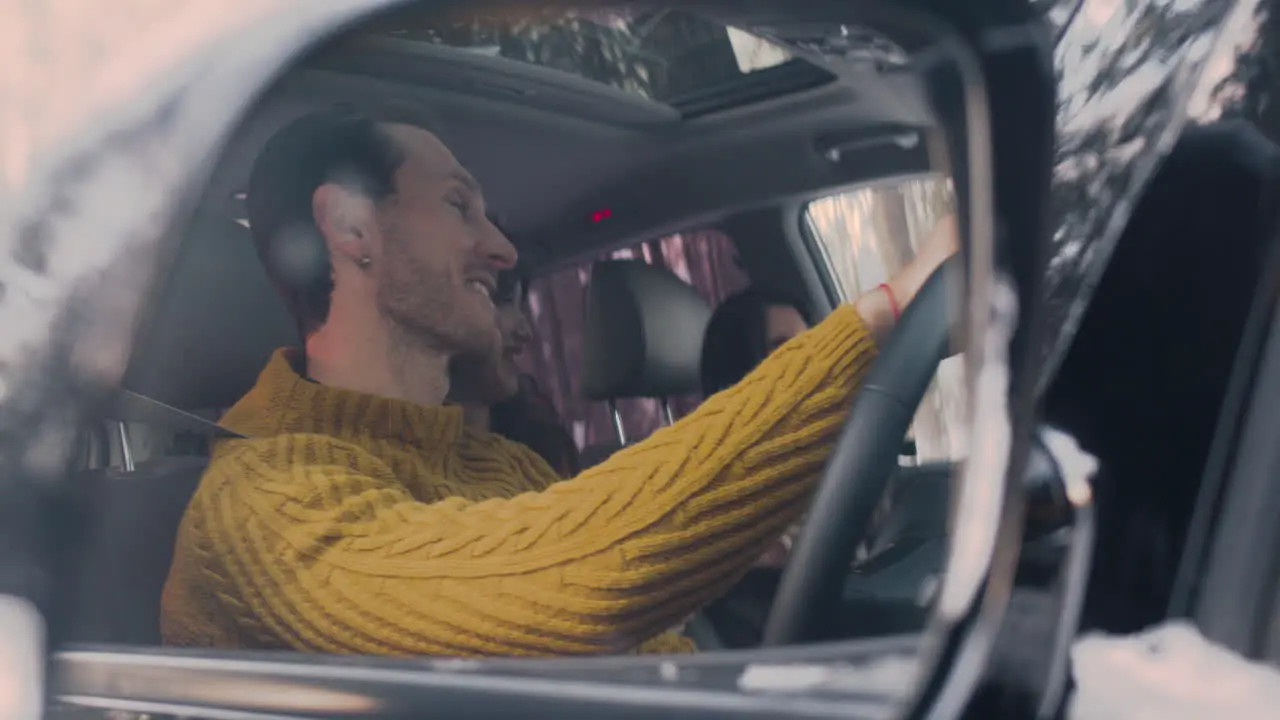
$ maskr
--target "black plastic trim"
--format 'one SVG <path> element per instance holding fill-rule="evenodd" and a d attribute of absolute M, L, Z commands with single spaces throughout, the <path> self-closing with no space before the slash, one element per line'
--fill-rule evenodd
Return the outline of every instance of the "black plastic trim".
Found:
<path fill-rule="evenodd" d="M 718 86 L 670 98 L 667 104 L 679 111 L 686 120 L 823 86 L 835 81 L 838 77 L 829 71 L 802 60 L 794 59 L 785 63 L 750 73 Z"/>

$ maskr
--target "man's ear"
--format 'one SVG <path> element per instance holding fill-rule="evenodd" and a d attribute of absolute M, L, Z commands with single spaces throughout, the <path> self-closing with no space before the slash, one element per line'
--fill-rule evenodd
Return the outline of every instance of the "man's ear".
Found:
<path fill-rule="evenodd" d="M 335 262 L 341 258 L 357 265 L 362 265 L 373 259 L 377 248 L 375 243 L 376 225 L 375 206 L 372 200 L 336 183 L 326 183 L 315 190 L 312 199 L 313 216 Z"/>

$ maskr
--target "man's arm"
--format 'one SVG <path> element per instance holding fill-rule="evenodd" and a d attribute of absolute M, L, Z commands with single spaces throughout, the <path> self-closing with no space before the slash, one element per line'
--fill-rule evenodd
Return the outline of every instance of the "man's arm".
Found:
<path fill-rule="evenodd" d="M 957 219 L 952 214 L 938 221 L 921 241 L 915 260 L 886 282 L 888 292 L 878 287 L 854 300 L 854 307 L 862 318 L 877 343 L 882 342 L 892 330 L 897 318 L 895 310 L 901 310 L 915 295 L 937 268 L 959 248 Z"/>
<path fill-rule="evenodd" d="M 812 480 L 820 474 L 858 384 L 875 353 L 872 338 L 858 312 L 846 305 L 818 326 L 783 346 L 737 386 L 711 398 L 689 416 L 572 480 L 510 499 L 475 503 L 458 498 L 430 504 L 415 501 L 389 468 L 357 448 L 319 436 L 295 436 L 249 441 L 214 464 L 192 508 L 233 592 L 253 617 L 238 618 L 297 649 L 378 654 L 475 655 L 547 655 L 621 653 L 674 625 L 724 591 L 805 508 Z"/>
<path fill-rule="evenodd" d="M 415 501 L 389 468 L 358 448 L 321 436 L 303 435 L 245 441 L 213 463 L 189 512 L 189 520 L 200 527 L 201 569 L 213 567 L 240 629 L 301 650 L 398 655 L 553 655 L 622 653 L 681 621 L 730 585 L 805 507 L 811 479 L 820 472 L 856 384 L 875 351 L 858 315 L 846 306 L 819 327 L 785 346 L 738 387 L 713 397 L 690 416 L 576 478 L 506 500 L 471 502 L 457 498 L 429 504 Z"/>

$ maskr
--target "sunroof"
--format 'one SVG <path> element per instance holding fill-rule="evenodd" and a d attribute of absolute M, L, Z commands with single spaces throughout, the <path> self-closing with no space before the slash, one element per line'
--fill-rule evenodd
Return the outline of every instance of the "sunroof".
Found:
<path fill-rule="evenodd" d="M 742 30 L 725 26 L 684 11 L 670 9 L 645 10 L 557 10 L 467 15 L 444 19 L 437 13 L 411 12 L 388 15 L 363 29 L 365 35 L 428 43 L 553 69 L 675 107 L 688 116 L 802 89 L 831 81 L 835 76 L 813 64 L 793 58 L 786 49 Z"/>

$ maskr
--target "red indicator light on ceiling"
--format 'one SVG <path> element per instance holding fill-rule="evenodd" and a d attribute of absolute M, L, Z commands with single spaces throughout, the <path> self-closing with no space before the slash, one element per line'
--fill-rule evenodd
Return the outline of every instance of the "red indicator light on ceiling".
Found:
<path fill-rule="evenodd" d="M 591 216 L 592 222 L 599 223 L 612 217 L 612 213 L 611 209 L 605 208 L 595 211 Z"/>

